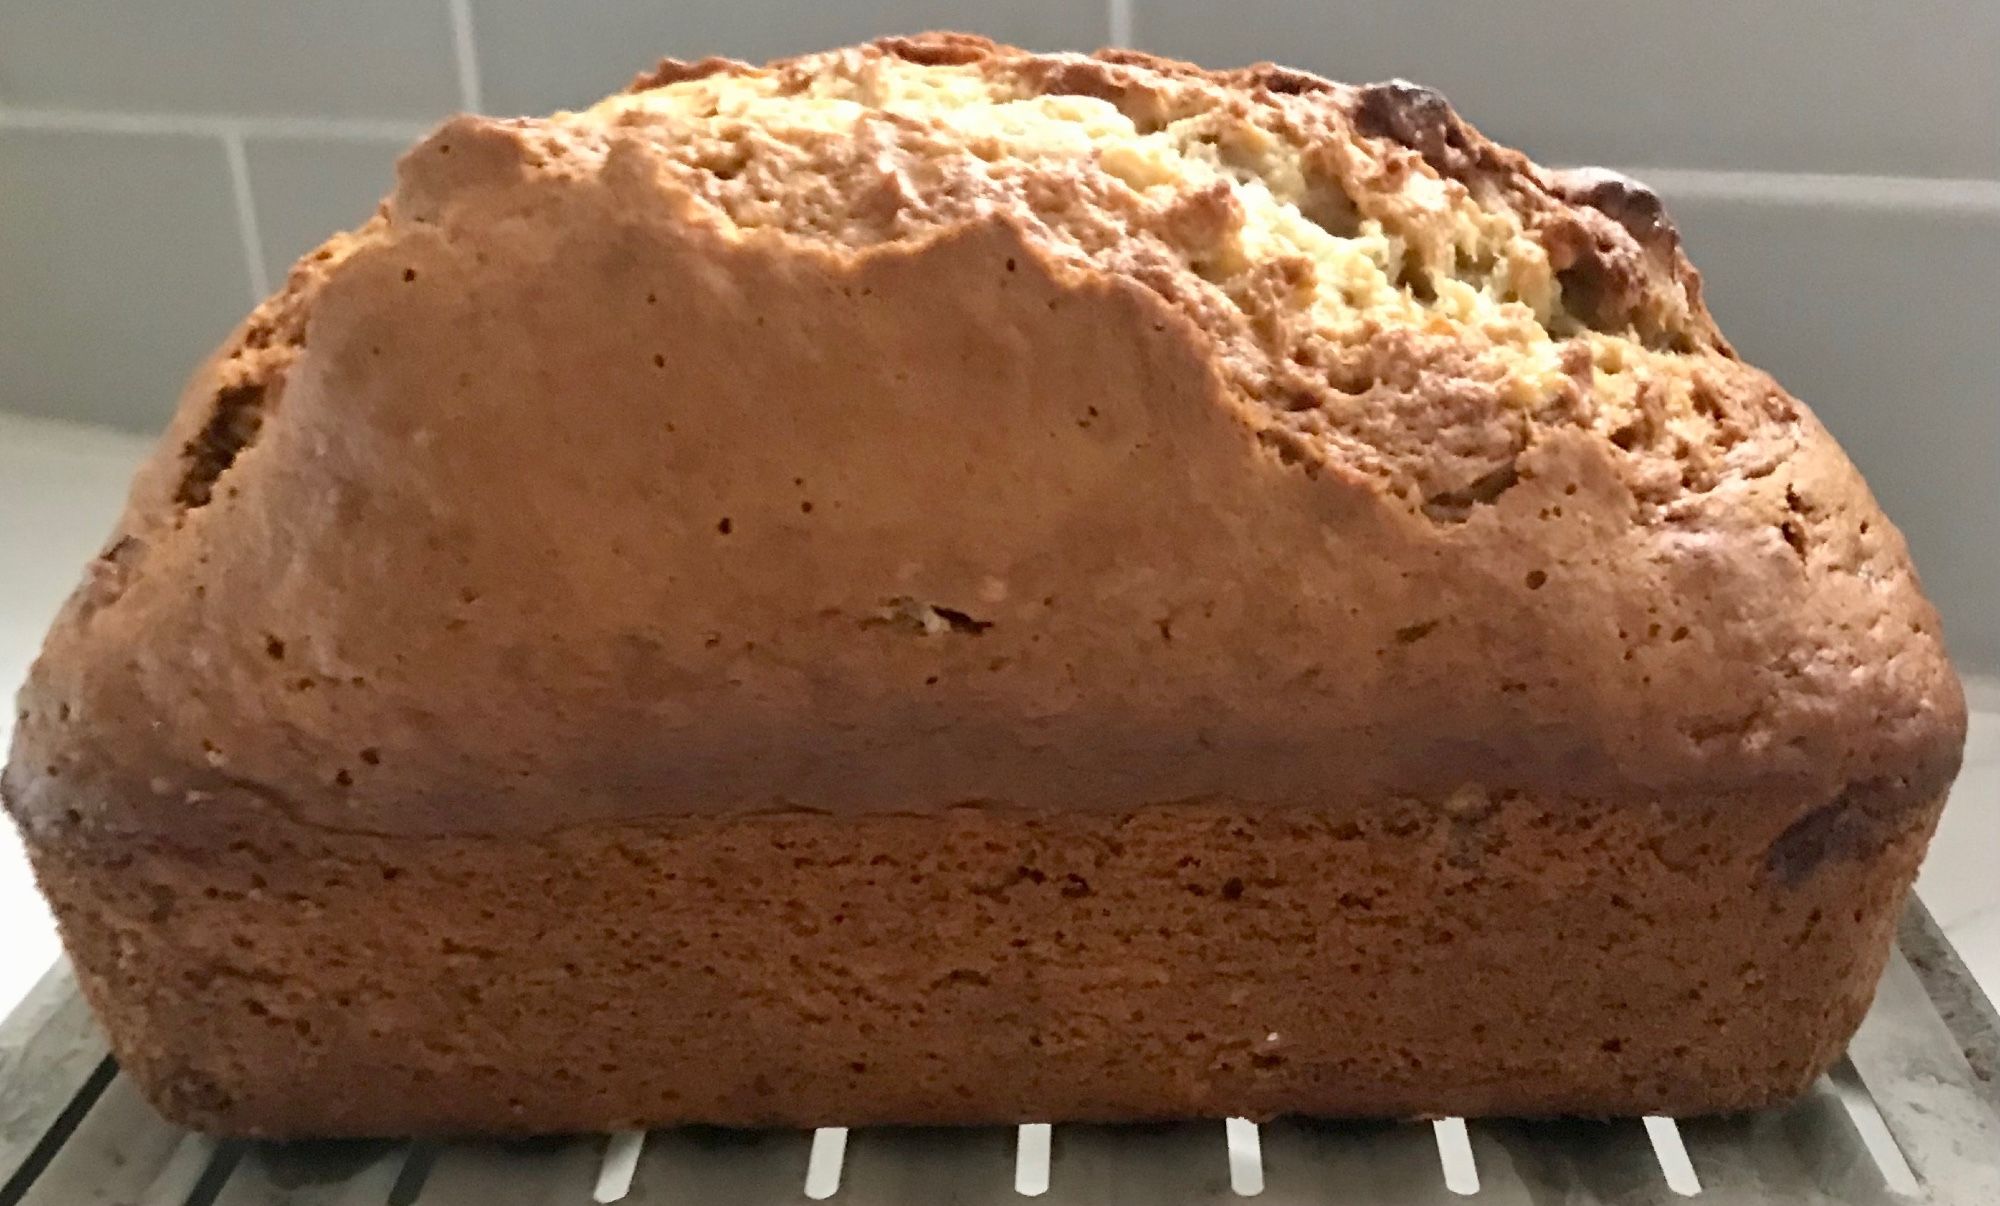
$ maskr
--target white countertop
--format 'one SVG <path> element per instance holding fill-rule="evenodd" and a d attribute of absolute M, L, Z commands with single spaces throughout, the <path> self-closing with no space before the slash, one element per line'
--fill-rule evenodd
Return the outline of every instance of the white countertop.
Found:
<path fill-rule="evenodd" d="M 151 441 L 122 433 L 0 414 L 0 688 L 10 696 L 38 647 L 44 627 L 106 536 L 123 500 L 128 475 Z M 1970 682 L 1975 712 L 1965 767 L 1919 881 L 1919 893 L 1990 997 L 2000 1001 L 2000 875 L 1993 864 L 2000 855 L 2000 680 Z M 52 921 L 35 890 L 12 825 L 0 824 L 0 1014 L 10 1010 L 59 952 Z M 4 750 L 14 714 L 11 706 L 0 711 L 0 750 Z"/>

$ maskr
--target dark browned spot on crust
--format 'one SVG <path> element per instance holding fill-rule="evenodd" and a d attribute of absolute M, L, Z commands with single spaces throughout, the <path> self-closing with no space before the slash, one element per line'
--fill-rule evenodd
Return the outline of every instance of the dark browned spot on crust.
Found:
<path fill-rule="evenodd" d="M 1361 133 L 1394 141 L 1417 152 L 1435 171 L 1457 178 L 1477 167 L 1481 161 L 1480 142 L 1439 92 L 1403 79 L 1366 85 L 1357 90 L 1353 120 Z"/>
<path fill-rule="evenodd" d="M 1770 846 L 1765 859 L 1766 872 L 1786 886 L 1796 886 L 1829 862 L 1865 859 L 1877 852 L 1891 838 L 1899 821 L 1906 821 L 1907 788 L 1892 782 L 1871 780 L 1854 783 L 1829 802 L 1794 821 Z"/>
<path fill-rule="evenodd" d="M 214 407 L 202 429 L 183 449 L 185 470 L 175 493 L 175 502 L 186 511 L 209 504 L 215 485 L 244 449 L 254 441 L 262 426 L 266 387 L 261 383 L 248 383 L 224 388 L 217 395 Z"/>
<path fill-rule="evenodd" d="M 1313 93 L 1329 93 L 1337 90 L 1337 86 L 1327 79 L 1304 71 L 1272 64 L 1261 64 L 1245 73 L 1253 83 L 1273 93 L 1284 95 L 1303 95 Z"/>
<path fill-rule="evenodd" d="M 682 82 L 701 79 L 719 74 L 747 72 L 753 69 L 749 63 L 724 57 L 710 56 L 692 62 L 663 57 L 653 68 L 636 75 L 624 90 L 628 93 L 638 93 Z"/>
<path fill-rule="evenodd" d="M 883 51 L 911 63 L 923 66 L 953 66 L 978 62 L 994 56 L 999 48 L 992 40 L 976 35 L 956 33 L 932 33 L 911 37 L 894 37 L 877 40 L 874 45 Z"/>
<path fill-rule="evenodd" d="M 1439 522 L 1465 522 L 1476 507 L 1490 505 L 1521 480 L 1517 462 L 1509 460 L 1459 489 L 1443 491 L 1429 495 L 1423 500 L 1422 509 L 1424 514 Z"/>
<path fill-rule="evenodd" d="M 1610 217 L 1646 248 L 1670 251 L 1679 245 L 1678 234 L 1659 195 L 1643 183 L 1608 169 L 1586 167 L 1546 173 L 1546 182 L 1557 197 L 1571 203 L 1588 206 Z"/>
<path fill-rule="evenodd" d="M 946 607 L 933 606 L 932 610 L 949 625 L 953 631 L 974 635 L 981 633 L 993 626 L 992 622 L 977 619 L 962 611 Z"/>

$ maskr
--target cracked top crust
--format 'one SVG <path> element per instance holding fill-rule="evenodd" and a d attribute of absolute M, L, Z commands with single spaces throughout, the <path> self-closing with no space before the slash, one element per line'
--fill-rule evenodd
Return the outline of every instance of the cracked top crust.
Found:
<path fill-rule="evenodd" d="M 1659 198 L 1614 172 L 1545 170 L 1479 136 L 1436 93 L 1402 82 L 1353 87 L 1269 65 L 1219 73 L 1127 52 L 1038 56 L 961 35 L 926 35 L 755 66 L 667 62 L 591 109 L 539 119 L 456 118 L 408 154 L 379 216 L 315 252 L 195 376 L 113 539 L 61 616 L 24 693 L 6 797 L 22 822 L 193 838 L 259 817 L 383 833 L 531 830 L 648 814 L 1001 806 L 1123 809 L 1190 799 L 1296 804 L 1513 793 L 1667 806 L 1689 797 L 1809 813 L 1855 799 L 1933 800 L 1957 768 L 1964 704 L 1900 538 L 1816 420 L 1720 337 Z"/>
<path fill-rule="evenodd" d="M 1356 89 L 1273 67 L 1219 74 L 1136 55 L 1033 57 L 965 38 L 930 38 L 812 56 L 757 69 L 718 60 L 664 64 L 625 92 L 535 133 L 551 155 L 603 153 L 622 136 L 654 148 L 661 173 L 733 231 L 776 230 L 831 248 L 879 247 L 1001 216 L 1058 263 L 1136 282 L 1201 327 L 1229 385 L 1260 408 L 1261 437 L 1306 459 L 1361 473 L 1441 519 L 1455 520 L 1511 479 L 1517 457 L 1546 427 L 1578 426 L 1621 441 L 1635 485 L 1653 502 L 1699 488 L 1771 449 L 1739 446 L 1790 414 L 1776 389 L 1731 379 L 1729 353 L 1700 304 L 1699 284 L 1655 195 L 1612 172 L 1545 172 L 1471 132 L 1436 93 L 1400 81 Z"/>

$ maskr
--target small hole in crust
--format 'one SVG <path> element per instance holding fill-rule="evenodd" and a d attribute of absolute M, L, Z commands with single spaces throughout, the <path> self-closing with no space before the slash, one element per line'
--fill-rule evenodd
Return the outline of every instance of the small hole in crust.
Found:
<path fill-rule="evenodd" d="M 1784 540 L 1803 561 L 1808 554 L 1806 533 L 1802 525 L 1792 520 L 1785 520 L 1778 527 Z"/>
<path fill-rule="evenodd" d="M 1434 302 L 1437 297 L 1429 275 L 1419 264 L 1405 261 L 1397 276 L 1397 285 L 1419 302 Z"/>

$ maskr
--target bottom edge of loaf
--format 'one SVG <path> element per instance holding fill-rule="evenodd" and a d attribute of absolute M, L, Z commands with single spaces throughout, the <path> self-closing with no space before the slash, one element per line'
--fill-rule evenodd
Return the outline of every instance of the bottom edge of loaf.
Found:
<path fill-rule="evenodd" d="M 924 816 L 665 818 L 535 836 L 398 838 L 321 833 L 272 820 L 222 850 L 32 837 L 31 852 L 85 989 L 124 1068 L 172 1119 L 212 1133 L 277 1137 L 556 1133 L 670 1125 L 785 1126 L 1317 1117 L 1685 1115 L 1755 1108 L 1795 1096 L 1837 1057 L 1867 1008 L 1937 804 L 1844 840 L 1808 866 L 1773 864 L 1786 830 L 1775 812 L 1737 807 L 1619 808 L 1510 798 L 1473 810 L 1409 804 L 1270 809 L 1180 804 L 1109 814 L 956 809 Z"/>

